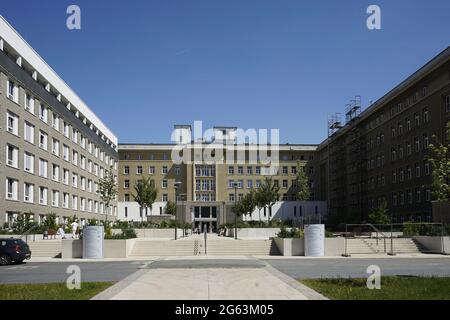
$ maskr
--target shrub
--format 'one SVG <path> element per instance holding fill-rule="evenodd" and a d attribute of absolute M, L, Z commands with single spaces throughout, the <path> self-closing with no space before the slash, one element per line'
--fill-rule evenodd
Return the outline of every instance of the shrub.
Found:
<path fill-rule="evenodd" d="M 285 226 L 282 226 L 279 233 L 276 235 L 280 238 L 296 238 L 294 239 L 304 238 L 304 233 L 302 229 L 295 228 L 291 228 L 291 229 L 289 232 Z"/>
<path fill-rule="evenodd" d="M 126 228 L 128 229 L 122 229 L 122 232 L 119 234 L 114 235 L 110 234 L 111 235 L 106 234 L 105 237 L 105 239 L 114 240 L 122 240 L 138 238 L 137 237 L 135 230 L 130 228 Z"/>

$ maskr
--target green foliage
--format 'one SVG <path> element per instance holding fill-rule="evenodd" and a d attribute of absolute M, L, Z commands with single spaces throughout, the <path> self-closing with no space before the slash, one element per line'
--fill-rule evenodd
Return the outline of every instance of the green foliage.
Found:
<path fill-rule="evenodd" d="M 116 177 L 114 176 L 113 169 L 111 166 L 110 169 L 106 171 L 104 177 L 98 181 L 98 188 L 97 193 L 101 195 L 100 196 L 105 205 L 106 209 L 107 209 L 107 213 L 105 216 L 105 221 L 107 221 L 108 214 L 108 210 L 111 205 L 111 202 L 116 199 L 117 194 L 117 190 Z"/>
<path fill-rule="evenodd" d="M 108 234 L 107 232 L 105 235 L 105 239 L 110 240 L 120 240 L 133 239 L 137 238 L 137 236 L 135 230 L 131 228 L 126 228 L 121 230 L 123 231 L 119 234 L 113 235 L 110 233 Z"/>
<path fill-rule="evenodd" d="M 450 225 L 442 225 L 444 226 L 431 224 L 411 223 L 405 223 L 403 226 L 403 234 L 405 237 L 422 236 L 445 236 L 450 235 Z"/>
<path fill-rule="evenodd" d="M 99 221 L 96 219 L 88 219 L 87 222 L 87 226 L 97 226 Z"/>
<path fill-rule="evenodd" d="M 447 139 L 446 143 L 439 142 L 436 136 L 433 136 L 434 144 L 430 144 L 428 148 L 430 153 L 431 154 L 427 157 L 432 169 L 432 175 L 433 199 L 440 202 L 446 201 L 450 201 L 450 145 Z M 447 125 L 447 138 L 449 137 L 450 133 L 450 121 Z"/>
<path fill-rule="evenodd" d="M 287 239 L 294 238 L 304 238 L 304 233 L 302 229 L 295 228 L 291 228 L 291 229 L 289 232 L 285 226 L 282 226 L 279 233 L 276 235 L 280 238 L 289 238 Z"/>
<path fill-rule="evenodd" d="M 279 195 L 280 187 L 274 183 L 272 178 L 267 177 L 262 183 L 260 187 L 253 196 L 253 204 L 258 208 L 259 212 L 259 220 L 261 220 L 261 214 L 260 212 L 262 208 L 267 207 L 271 210 L 273 206 L 279 199 Z"/>
<path fill-rule="evenodd" d="M 382 225 L 391 223 L 391 218 L 388 213 L 387 203 L 385 199 L 379 206 L 370 213 L 368 218 L 369 218 L 370 223 L 374 224 L 378 224 Z"/>
<path fill-rule="evenodd" d="M 302 166 L 299 161 L 297 164 L 296 185 L 296 190 L 297 200 L 300 201 L 309 201 L 309 200 L 311 196 L 311 191 L 309 185 L 309 179 L 305 172 L 304 166 Z"/>
<path fill-rule="evenodd" d="M 177 206 L 174 202 L 170 201 L 168 202 L 167 203 L 165 209 L 165 214 L 175 216 L 177 211 Z"/>
<path fill-rule="evenodd" d="M 55 213 L 51 213 L 46 216 L 42 225 L 45 230 L 51 230 L 56 231 L 58 228 L 58 224 L 57 226 L 56 219 L 57 217 Z"/>
<path fill-rule="evenodd" d="M 33 221 L 31 212 L 30 214 L 19 214 L 13 226 L 13 233 L 18 234 L 22 234 L 32 229 L 33 228 L 37 229 L 38 225 L 37 223 Z"/>
<path fill-rule="evenodd" d="M 251 215 L 255 209 L 256 205 L 256 193 L 253 191 L 244 196 L 244 197 L 235 204 L 232 209 L 235 214 L 239 217 L 242 216 Z"/>
<path fill-rule="evenodd" d="M 143 222 L 144 216 L 143 210 L 147 208 L 151 209 L 157 197 L 157 190 L 155 186 L 154 180 L 149 177 L 141 180 L 137 180 L 134 187 L 135 191 L 133 195 L 134 200 L 139 204 L 141 211 L 141 218 Z"/>

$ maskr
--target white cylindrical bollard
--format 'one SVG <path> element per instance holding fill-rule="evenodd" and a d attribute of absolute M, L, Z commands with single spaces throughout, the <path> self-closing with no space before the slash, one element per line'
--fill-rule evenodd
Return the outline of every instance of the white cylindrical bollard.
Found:
<path fill-rule="evenodd" d="M 321 224 L 317 224 L 313 225 L 305 225 L 304 233 L 305 241 L 305 256 L 316 257 L 321 257 L 325 256 L 325 225 Z"/>
<path fill-rule="evenodd" d="M 104 226 L 86 226 L 83 230 L 83 259 L 103 259 L 103 252 L 104 230 Z"/>

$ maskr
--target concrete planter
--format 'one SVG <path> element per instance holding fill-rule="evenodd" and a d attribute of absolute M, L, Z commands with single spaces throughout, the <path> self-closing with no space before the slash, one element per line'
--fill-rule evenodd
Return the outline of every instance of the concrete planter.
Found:
<path fill-rule="evenodd" d="M 241 228 L 243 229 L 238 229 L 238 237 L 241 238 L 266 238 L 266 239 L 278 237 L 277 236 L 280 231 L 280 228 Z M 234 237 L 234 233 L 235 229 L 230 227 L 227 231 L 227 236 L 232 237 Z"/>
<path fill-rule="evenodd" d="M 175 231 L 174 228 L 166 229 L 159 229 L 153 228 L 151 229 L 134 229 L 138 238 L 154 238 L 169 239 L 173 239 L 175 235 Z M 113 229 L 112 232 L 113 235 L 121 234 L 123 230 L 119 229 Z M 177 237 L 181 238 L 183 235 L 183 230 L 181 229 L 177 229 Z"/>
<path fill-rule="evenodd" d="M 445 254 L 447 255 L 450 254 L 450 236 L 442 237 L 421 236 L 417 236 L 412 238 L 429 250 L 430 253 Z"/>
<path fill-rule="evenodd" d="M 275 243 L 280 251 L 281 255 L 286 256 L 304 256 L 305 254 L 304 239 L 292 239 L 274 238 Z M 345 242 L 344 238 L 325 238 L 325 256 L 340 256 L 344 253 L 345 249 Z"/>
<path fill-rule="evenodd" d="M 108 259 L 119 258 L 127 258 L 130 254 L 136 240 L 137 239 L 128 239 L 124 240 L 104 240 L 104 258 L 110 258 Z M 83 245 L 82 240 L 62 240 L 62 259 L 82 258 L 83 254 Z"/>
<path fill-rule="evenodd" d="M 282 256 L 304 256 L 305 254 L 304 239 L 282 238 L 274 238 L 275 243 L 277 246 Z"/>

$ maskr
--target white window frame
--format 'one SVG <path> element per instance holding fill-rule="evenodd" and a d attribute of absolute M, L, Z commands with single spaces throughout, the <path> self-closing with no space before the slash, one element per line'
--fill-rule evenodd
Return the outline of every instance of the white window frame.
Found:
<path fill-rule="evenodd" d="M 7 115 L 6 120 L 7 121 L 6 126 L 8 132 L 16 136 L 20 135 L 19 134 L 19 127 L 18 129 L 19 121 L 19 117 L 15 114 L 11 112 L 7 111 Z M 11 126 L 9 122 L 10 118 L 12 120 L 12 124 Z"/>
<path fill-rule="evenodd" d="M 34 185 L 30 183 L 25 182 L 24 185 L 24 202 L 29 203 L 34 203 Z M 27 193 L 27 189 L 28 191 L 28 196 Z"/>
<path fill-rule="evenodd" d="M 35 170 L 35 158 L 34 154 L 32 154 L 28 152 L 24 152 L 24 171 L 31 174 L 34 174 Z M 30 168 L 27 167 L 27 159 L 30 158 Z"/>
<path fill-rule="evenodd" d="M 35 126 L 30 123 L 26 121 L 24 123 L 24 140 L 34 145 L 35 143 Z"/>
<path fill-rule="evenodd" d="M 6 165 L 10 167 L 17 168 L 19 167 L 19 158 L 18 160 L 19 154 L 19 148 L 9 144 L 7 144 L 6 147 L 6 157 L 7 161 Z M 12 157 L 11 159 L 10 157 L 10 152 Z"/>

